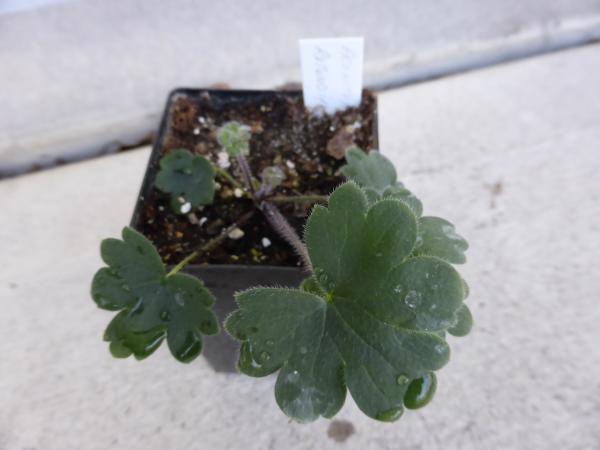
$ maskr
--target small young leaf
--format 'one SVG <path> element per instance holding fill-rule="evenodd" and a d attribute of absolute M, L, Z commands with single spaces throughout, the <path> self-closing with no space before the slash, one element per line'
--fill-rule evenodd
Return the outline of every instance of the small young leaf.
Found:
<path fill-rule="evenodd" d="M 220 144 L 230 156 L 235 157 L 242 155 L 249 155 L 249 143 L 251 135 L 249 127 L 236 122 L 228 122 L 219 128 L 217 132 L 217 139 Z"/>
<path fill-rule="evenodd" d="M 397 179 L 397 175 L 394 165 L 384 156 L 380 152 L 373 150 L 367 155 L 362 149 L 353 146 L 346 151 L 346 158 L 347 164 L 340 169 L 341 173 L 347 178 L 355 182 L 364 188 L 369 188 L 374 190 L 380 195 L 389 187 L 395 184 Z"/>
<path fill-rule="evenodd" d="M 212 308 L 214 297 L 197 278 L 181 273 L 168 276 L 157 252 L 150 241 L 132 228 L 126 227 L 122 233 L 122 240 L 108 238 L 101 243 L 101 257 L 109 267 L 101 268 L 96 274 L 92 283 L 92 298 L 100 308 L 119 312 L 110 323 L 103 338 L 110 343 L 110 350 L 115 357 L 124 358 L 133 354 L 138 360 L 149 356 L 166 337 L 171 352 L 180 362 L 191 362 L 202 350 L 202 335 L 210 335 L 218 333 L 218 323 Z"/>
<path fill-rule="evenodd" d="M 285 179 L 285 175 L 283 171 L 279 167 L 275 166 L 269 166 L 264 169 L 261 173 L 261 178 L 263 185 L 264 185 L 271 190 L 279 186 Z"/>
<path fill-rule="evenodd" d="M 466 260 L 464 253 L 468 248 L 468 243 L 464 238 L 456 233 L 454 225 L 444 219 L 436 217 L 421 217 L 419 221 L 420 237 L 422 242 L 414 252 L 418 255 L 426 255 L 435 256 L 454 264 L 463 264 Z"/>
<path fill-rule="evenodd" d="M 226 322 L 226 330 L 242 343 L 239 365 L 242 372 L 255 376 L 264 376 L 280 369 L 274 393 L 278 403 L 286 414 L 298 421 L 312 421 L 320 416 L 331 417 L 341 408 L 347 388 L 361 410 L 369 416 L 382 421 L 396 420 L 401 416 L 411 380 L 421 379 L 446 364 L 449 357 L 449 348 L 442 333 L 454 324 L 464 296 L 463 281 L 451 265 L 437 258 L 428 256 L 411 257 L 418 235 L 418 221 L 413 211 L 404 202 L 388 197 L 369 206 L 365 193 L 351 181 L 337 188 L 330 197 L 328 207 L 316 206 L 307 223 L 305 236 L 315 275 L 303 282 L 300 290 L 268 288 L 251 289 L 236 296 L 239 307 Z"/>
<path fill-rule="evenodd" d="M 215 173 L 211 164 L 205 157 L 194 155 L 189 151 L 184 149 L 178 149 L 169 153 L 160 160 L 160 169 L 156 177 L 155 184 L 156 188 L 171 195 L 171 207 L 176 214 L 184 214 L 190 211 L 192 207 L 209 204 L 213 202 L 215 187 L 214 183 Z"/>

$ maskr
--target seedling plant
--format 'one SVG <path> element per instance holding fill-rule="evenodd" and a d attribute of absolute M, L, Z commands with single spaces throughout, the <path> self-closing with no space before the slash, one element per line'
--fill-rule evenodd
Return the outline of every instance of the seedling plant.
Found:
<path fill-rule="evenodd" d="M 349 148 L 341 172 L 347 180 L 327 196 L 311 195 L 289 196 L 278 194 L 277 189 L 285 177 L 280 167 L 267 167 L 257 178 L 248 165 L 251 134 L 248 127 L 231 121 L 218 129 L 218 141 L 236 165 L 231 172 L 185 149 L 173 150 L 162 157 L 154 188 L 170 195 L 172 212 L 181 215 L 213 202 L 216 182 L 227 184 L 253 203 L 256 209 L 238 218 L 174 266 L 167 268 L 150 240 L 132 228 L 124 227 L 121 239 L 105 239 L 101 244 L 101 255 L 106 266 L 98 270 L 92 282 L 91 296 L 100 308 L 116 312 L 103 335 L 114 357 L 145 359 L 165 341 L 174 358 L 188 364 L 201 353 L 203 336 L 218 334 L 220 327 L 213 308 L 216 299 L 202 281 L 182 270 L 243 228 L 252 214 L 262 214 L 274 230 L 295 250 L 306 272 L 306 278 L 297 288 L 255 287 L 236 294 L 237 309 L 227 317 L 222 328 L 240 343 L 238 367 L 241 373 L 257 378 L 278 372 L 274 399 L 285 414 L 302 423 L 332 417 L 342 408 L 348 391 L 360 409 L 369 417 L 382 421 L 396 421 L 406 408 L 417 409 L 429 403 L 438 385 L 435 373 L 449 361 L 450 350 L 446 335 L 465 336 L 472 327 L 472 316 L 464 301 L 468 295 L 468 286 L 452 265 L 464 263 L 467 244 L 451 223 L 439 217 L 423 216 L 423 203 L 399 182 L 393 164 L 376 150 L 366 153 L 357 147 Z M 306 222 L 303 240 L 280 212 L 277 205 L 286 201 L 314 205 Z"/>

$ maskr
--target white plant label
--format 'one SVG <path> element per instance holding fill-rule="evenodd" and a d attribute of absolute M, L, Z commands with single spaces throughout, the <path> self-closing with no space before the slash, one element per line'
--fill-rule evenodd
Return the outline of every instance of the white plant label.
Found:
<path fill-rule="evenodd" d="M 333 38 L 303 39 L 299 40 L 302 73 L 304 105 L 310 109 L 323 108 L 326 113 L 331 114 L 349 107 L 355 107 L 360 104 L 362 93 L 363 63 L 363 53 L 364 41 L 362 37 L 352 37 L 348 38 Z"/>

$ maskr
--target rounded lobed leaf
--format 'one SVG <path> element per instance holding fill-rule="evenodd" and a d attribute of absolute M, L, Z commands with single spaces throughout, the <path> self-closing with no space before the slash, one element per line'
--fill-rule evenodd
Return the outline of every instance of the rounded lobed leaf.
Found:
<path fill-rule="evenodd" d="M 249 155 L 249 142 L 251 137 L 250 128 L 237 122 L 233 121 L 225 124 L 218 129 L 217 134 L 217 139 L 219 143 L 230 156 L 235 157 L 242 155 Z"/>
<path fill-rule="evenodd" d="M 346 150 L 346 158 L 347 164 L 340 169 L 341 173 L 347 178 L 357 183 L 364 188 L 374 189 L 377 193 L 382 194 L 386 188 L 396 183 L 397 176 L 395 168 L 391 162 L 379 152 L 375 150 L 370 151 L 367 155 L 361 148 L 353 147 Z"/>
<path fill-rule="evenodd" d="M 185 149 L 178 149 L 168 153 L 160 161 L 160 169 L 155 180 L 156 188 L 171 195 L 171 207 L 176 214 L 184 214 L 190 212 L 192 207 L 209 204 L 213 202 L 215 187 L 214 183 L 215 173 L 211 163 L 202 156 L 193 154 Z"/>
<path fill-rule="evenodd" d="M 123 240 L 109 239 L 102 242 L 102 257 L 109 266 L 100 269 L 96 274 L 92 283 L 92 296 L 100 308 L 119 311 L 107 327 L 104 338 L 110 343 L 110 351 L 116 357 L 122 358 L 133 355 L 139 360 L 151 355 L 165 338 L 173 356 L 182 362 L 191 362 L 202 350 L 202 335 L 209 335 L 218 333 L 217 319 L 212 309 L 214 297 L 197 278 L 184 274 L 167 275 L 164 266 L 151 242 L 138 232 L 127 227 L 123 231 Z"/>
<path fill-rule="evenodd" d="M 242 343 L 239 365 L 241 371 L 253 376 L 264 376 L 279 370 L 275 391 L 277 403 L 286 414 L 298 421 L 312 421 L 320 416 L 329 417 L 340 409 L 347 389 L 363 413 L 378 420 L 391 421 L 400 418 L 404 409 L 424 406 L 435 392 L 435 372 L 447 363 L 451 351 L 445 340 L 445 331 L 459 325 L 466 285 L 448 262 L 433 256 L 413 256 L 420 227 L 417 216 L 408 204 L 396 198 L 387 198 L 369 203 L 367 195 L 352 181 L 337 188 L 330 197 L 328 207 L 316 206 L 307 222 L 305 236 L 314 274 L 302 283 L 299 290 L 260 288 L 237 295 L 239 308 L 227 321 L 226 330 Z"/>

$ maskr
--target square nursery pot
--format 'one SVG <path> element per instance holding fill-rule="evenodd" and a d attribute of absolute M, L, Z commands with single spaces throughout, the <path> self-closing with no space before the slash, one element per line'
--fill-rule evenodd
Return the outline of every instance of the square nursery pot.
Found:
<path fill-rule="evenodd" d="M 225 182 L 217 177 L 221 187 L 216 191 L 214 203 L 184 215 L 172 213 L 167 195 L 157 190 L 154 183 L 161 157 L 173 150 L 183 148 L 202 155 L 223 166 L 227 165 L 216 140 L 216 129 L 225 122 L 235 120 L 251 127 L 252 135 L 248 160 L 256 177 L 267 165 L 279 165 L 286 174 L 286 179 L 280 188 L 283 194 L 309 194 L 327 195 L 343 180 L 336 171 L 344 163 L 343 154 L 346 147 L 353 143 L 367 151 L 378 147 L 376 96 L 365 89 L 361 105 L 330 116 L 305 110 L 301 91 L 272 91 L 176 89 L 169 95 L 130 225 L 153 241 L 166 264 L 173 265 L 232 222 L 228 208 L 241 210 L 230 214 L 241 214 L 244 208 L 254 208 L 250 201 L 238 198 Z M 307 275 L 290 246 L 278 237 L 257 210 L 250 223 L 242 227 L 247 234 L 237 241 L 228 239 L 217 249 L 186 267 L 184 271 L 199 277 L 217 298 L 215 309 L 221 322 L 235 308 L 234 293 L 255 286 L 281 286 L 296 287 Z M 219 335 L 205 338 L 203 354 L 216 371 L 235 372 L 238 344 L 223 331 Z M 300 234 L 311 205 L 286 205 L 280 210 Z M 226 169 L 235 176 L 236 166 L 232 160 Z"/>

